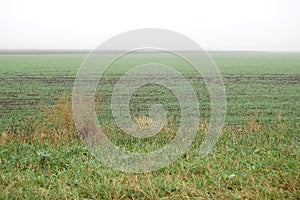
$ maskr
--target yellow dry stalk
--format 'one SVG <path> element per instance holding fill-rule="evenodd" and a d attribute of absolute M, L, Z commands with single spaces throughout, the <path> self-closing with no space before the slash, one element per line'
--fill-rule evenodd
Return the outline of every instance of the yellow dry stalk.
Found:
<path fill-rule="evenodd" d="M 138 125 L 140 129 L 146 128 L 146 127 L 151 125 L 152 123 L 152 119 L 148 117 L 143 115 L 144 116 L 137 116 L 133 118 L 133 121 Z"/>

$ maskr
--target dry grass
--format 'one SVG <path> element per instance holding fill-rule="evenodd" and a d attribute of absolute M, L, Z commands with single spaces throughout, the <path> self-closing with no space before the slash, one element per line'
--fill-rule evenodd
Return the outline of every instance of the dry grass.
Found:
<path fill-rule="evenodd" d="M 17 140 L 20 142 L 24 142 L 34 144 L 38 143 L 43 145 L 46 141 L 52 146 L 56 146 L 62 143 L 67 143 L 71 142 L 78 141 L 79 137 L 77 130 L 73 121 L 71 102 L 70 96 L 64 93 L 57 101 L 53 106 L 40 105 L 39 107 L 37 116 L 26 117 L 26 127 L 20 127 L 17 129 L 13 127 L 8 128 L 8 130 L 3 133 L 6 137 L 1 137 L 1 143 L 7 142 L 10 140 Z"/>
<path fill-rule="evenodd" d="M 148 126 L 152 124 L 153 120 L 150 118 L 146 116 L 137 116 L 133 118 L 133 121 L 137 124 L 140 129 L 146 128 Z"/>

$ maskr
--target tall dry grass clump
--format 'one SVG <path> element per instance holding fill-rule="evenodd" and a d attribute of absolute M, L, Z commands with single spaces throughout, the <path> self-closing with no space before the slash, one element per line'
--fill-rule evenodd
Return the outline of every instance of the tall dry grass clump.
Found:
<path fill-rule="evenodd" d="M 32 143 L 36 144 L 38 143 L 43 144 L 47 142 L 52 146 L 56 146 L 63 143 L 79 141 L 79 136 L 73 121 L 71 97 L 65 92 L 57 101 L 53 106 L 46 105 L 39 105 L 36 116 L 25 117 L 25 124 L 21 127 L 10 126 L 4 133 L 1 133 L 6 137 L 1 137 L 2 143 L 7 142 L 10 140 L 16 140 L 22 142 Z"/>

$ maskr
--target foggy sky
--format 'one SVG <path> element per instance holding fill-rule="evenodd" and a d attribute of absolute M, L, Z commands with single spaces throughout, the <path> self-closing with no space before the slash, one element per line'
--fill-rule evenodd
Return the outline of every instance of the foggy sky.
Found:
<path fill-rule="evenodd" d="M 93 49 L 109 38 L 120 33 L 140 28 L 158 28 L 169 29 L 183 34 L 191 38 L 205 49 L 210 50 L 255 50 L 278 51 L 300 51 L 300 0 L 248 0 L 242 1 L 238 0 L 174 1 L 165 0 L 161 1 L 157 0 L 146 1 L 136 0 L 118 1 L 114 0 L 110 1 L 88 0 L 84 1 L 34 0 L 0 0 L 0 49 Z"/>

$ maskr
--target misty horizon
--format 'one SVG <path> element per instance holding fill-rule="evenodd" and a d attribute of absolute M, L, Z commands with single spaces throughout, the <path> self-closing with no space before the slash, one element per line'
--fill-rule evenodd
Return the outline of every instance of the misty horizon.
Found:
<path fill-rule="evenodd" d="M 0 2 L 0 49 L 5 50 L 18 49 L 16 50 L 63 49 L 92 50 L 110 38 L 121 33 L 136 29 L 147 28 L 160 28 L 175 31 L 189 37 L 200 45 L 204 50 L 213 51 L 281 51 L 296 52 L 300 51 L 300 12 L 296 9 L 300 7 L 300 2 L 296 0 L 239 1 L 235 0 L 221 1 L 216 0 L 208 1 L 190 1 L 184 2 L 165 1 L 161 2 L 156 0 L 149 2 L 142 2 L 135 0 L 129 2 L 110 1 L 102 2 L 91 0 L 83 2 L 77 1 L 38 1 L 32 0 L 24 1 L 12 0 Z"/>

